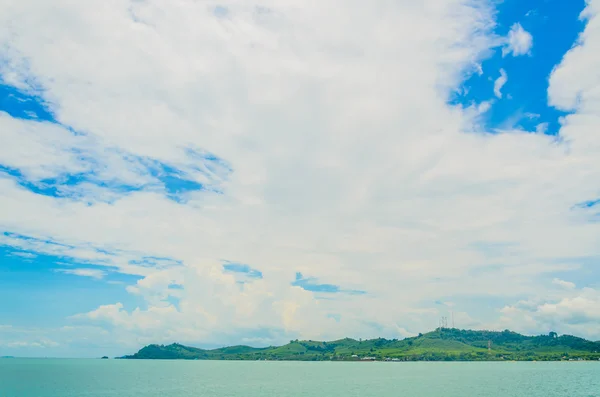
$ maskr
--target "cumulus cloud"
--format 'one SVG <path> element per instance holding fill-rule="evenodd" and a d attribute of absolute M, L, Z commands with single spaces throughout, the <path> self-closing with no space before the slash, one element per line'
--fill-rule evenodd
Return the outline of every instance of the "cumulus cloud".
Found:
<path fill-rule="evenodd" d="M 533 45 L 533 38 L 531 34 L 525 30 L 519 23 L 515 23 L 511 28 L 506 39 L 506 43 L 502 51 L 503 56 L 511 54 L 514 56 L 518 56 L 525 55 L 529 54 L 531 49 Z"/>
<path fill-rule="evenodd" d="M 502 94 L 501 90 L 508 80 L 508 77 L 504 69 L 500 69 L 500 77 L 494 81 L 494 93 L 497 98 L 502 98 Z"/>
<path fill-rule="evenodd" d="M 547 299 L 537 298 L 519 302 L 503 308 L 499 328 L 504 327 L 519 330 L 526 333 L 530 333 L 554 331 L 597 339 L 597 325 L 600 320 L 600 291 L 590 288 L 584 288 L 580 290 L 573 290 L 566 296 Z"/>
<path fill-rule="evenodd" d="M 550 77 L 550 83 L 548 91 L 549 103 L 559 109 L 566 111 L 576 111 L 581 116 L 573 118 L 578 120 L 585 116 L 598 116 L 598 109 L 600 78 L 597 74 L 592 72 L 600 65 L 600 58 L 597 54 L 597 50 L 600 33 L 598 18 L 598 1 L 591 1 L 586 9 L 581 15 L 587 19 L 587 27 L 580 35 L 578 39 L 578 45 L 574 46 L 565 56 L 563 62 L 556 67 Z"/>
<path fill-rule="evenodd" d="M 183 0 L 175 2 L 114 0 L 100 9 L 85 3 L 28 1 L 10 2 L 0 14 L 0 40 L 9 60 L 0 66 L 4 81 L 24 89 L 36 81 L 55 112 L 57 123 L 23 120 L 0 114 L 2 140 L 11 146 L 0 150 L 0 162 L 20 171 L 24 179 L 35 183 L 86 174 L 90 183 L 58 197 L 38 194 L 11 175 L 0 176 L 0 241 L 18 248 L 62 255 L 144 278 L 126 289 L 146 301 L 139 309 L 107 298 L 105 305 L 69 319 L 81 326 L 92 323 L 117 335 L 113 343 L 125 345 L 170 341 L 237 343 L 245 337 L 264 344 L 279 343 L 294 337 L 318 339 L 407 335 L 435 327 L 445 308 L 432 302 L 486 296 L 509 302 L 543 294 L 549 287 L 539 276 L 582 268 L 577 258 L 598 256 L 599 223 L 590 223 L 590 211 L 572 208 L 579 202 L 596 198 L 600 176 L 600 146 L 594 135 L 600 110 L 593 105 L 598 83 L 564 84 L 579 61 L 569 54 L 551 77 L 551 101 L 568 105 L 574 88 L 589 112 L 567 116 L 562 132 L 567 140 L 516 131 L 484 135 L 478 122 L 481 109 L 450 106 L 445 101 L 469 69 L 495 44 L 493 10 L 487 1 L 433 0 L 422 3 L 333 1 L 315 4 L 290 0 L 264 3 L 260 8 L 234 0 L 223 3 L 227 15 L 217 15 L 205 3 Z M 179 201 L 169 197 L 164 180 L 179 177 L 211 187 L 190 191 Z M 307 290 L 293 283 L 297 272 L 341 291 L 366 291 L 361 295 Z M 246 264 L 263 275 L 243 282 L 222 268 L 225 261 Z M 598 37 L 591 34 L 582 47 L 590 69 Z M 467 324 L 483 324 L 476 314 L 465 313 L 456 302 L 455 310 Z M 515 37 L 509 51 L 516 56 L 531 48 Z M 161 166 L 166 176 L 149 171 L 148 161 Z"/>

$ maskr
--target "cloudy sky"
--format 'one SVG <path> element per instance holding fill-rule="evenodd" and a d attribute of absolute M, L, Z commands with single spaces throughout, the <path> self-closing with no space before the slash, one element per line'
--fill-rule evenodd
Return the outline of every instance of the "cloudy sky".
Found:
<path fill-rule="evenodd" d="M 43 356 L 92 356 L 131 354 L 144 344 L 177 342 L 207 347 L 241 343 L 260 347 L 300 339 L 404 337 L 434 329 L 443 315 L 460 328 L 510 329 L 529 334 L 555 331 L 600 340 L 600 0 L 370 0 L 264 0 L 257 2 L 245 0 L 107 0 L 100 2 L 65 0 L 0 0 L 0 355 Z"/>

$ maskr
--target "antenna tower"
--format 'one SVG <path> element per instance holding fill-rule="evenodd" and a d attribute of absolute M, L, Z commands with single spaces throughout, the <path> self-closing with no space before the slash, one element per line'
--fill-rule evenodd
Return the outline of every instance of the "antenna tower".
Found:
<path fill-rule="evenodd" d="M 447 328 L 448 324 L 447 317 L 442 316 L 439 320 L 439 329 Z"/>
<path fill-rule="evenodd" d="M 448 318 L 444 316 L 442 316 L 439 320 L 439 327 L 440 329 L 444 328 L 448 328 Z"/>

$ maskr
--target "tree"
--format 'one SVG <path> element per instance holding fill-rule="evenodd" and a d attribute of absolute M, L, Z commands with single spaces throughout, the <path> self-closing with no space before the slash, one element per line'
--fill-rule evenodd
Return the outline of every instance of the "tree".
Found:
<path fill-rule="evenodd" d="M 557 338 L 558 336 L 558 334 L 556 332 L 552 331 L 549 334 L 549 336 L 552 338 Z"/>

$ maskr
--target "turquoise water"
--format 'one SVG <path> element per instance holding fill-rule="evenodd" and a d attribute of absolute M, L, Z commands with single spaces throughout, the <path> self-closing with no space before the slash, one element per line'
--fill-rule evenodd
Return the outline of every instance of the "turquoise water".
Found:
<path fill-rule="evenodd" d="M 238 397 L 301 396 L 305 397 L 358 396 L 374 396 L 378 395 L 428 397 L 440 396 L 451 397 L 600 397 L 600 362 L 510 363 L 341 363 L 319 362 L 235 362 L 213 361 L 148 361 L 69 359 L 0 359 L 0 397 L 92 397 L 117 396 L 121 397 L 148 396 L 173 397 L 193 396 Z"/>

